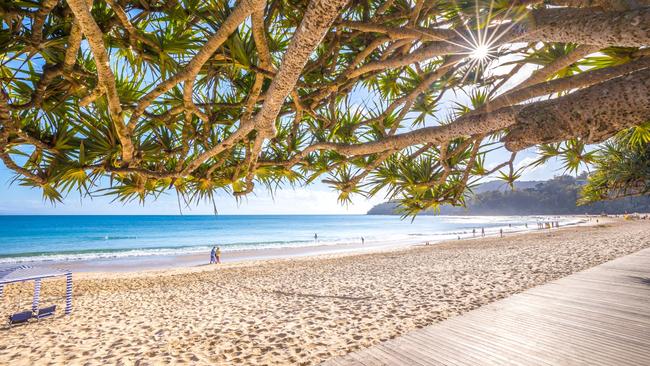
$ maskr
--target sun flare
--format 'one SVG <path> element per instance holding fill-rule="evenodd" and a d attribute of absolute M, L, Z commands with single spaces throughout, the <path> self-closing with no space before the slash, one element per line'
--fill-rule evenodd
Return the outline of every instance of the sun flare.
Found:
<path fill-rule="evenodd" d="M 490 53 L 490 49 L 488 45 L 477 45 L 475 49 L 470 53 L 470 57 L 477 60 L 483 60 L 489 57 Z"/>

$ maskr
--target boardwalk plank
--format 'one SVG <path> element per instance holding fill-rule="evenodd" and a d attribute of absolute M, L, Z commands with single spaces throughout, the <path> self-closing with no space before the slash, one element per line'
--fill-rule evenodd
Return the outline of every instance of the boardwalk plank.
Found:
<path fill-rule="evenodd" d="M 547 350 L 548 344 L 537 339 L 533 341 L 526 339 L 522 339 L 517 332 L 507 331 L 496 323 L 489 320 L 478 322 L 457 322 L 452 326 L 457 329 L 480 336 L 483 342 L 490 345 L 495 344 L 503 344 L 508 346 L 513 352 L 517 353 L 526 360 L 530 361 L 534 360 L 536 365 L 555 365 L 554 361 L 559 361 L 561 358 L 553 354 L 550 358 Z"/>
<path fill-rule="evenodd" d="M 448 346 L 447 341 L 437 334 L 433 336 L 429 336 L 425 331 L 420 330 L 408 334 L 408 337 L 400 337 L 396 339 L 402 339 L 406 342 L 411 342 L 420 352 L 428 355 L 429 359 L 439 360 L 440 364 L 458 366 L 464 365 L 468 358 L 460 354 L 459 349 L 450 350 Z M 488 362 L 485 364 L 493 364 L 495 363 Z M 480 360 L 476 360 L 477 363 Z"/>
<path fill-rule="evenodd" d="M 629 327 L 642 329 L 650 326 L 650 318 L 646 318 L 642 316 L 635 317 L 629 313 L 614 308 L 592 307 L 587 307 L 583 304 L 576 305 L 575 303 L 564 301 L 559 301 L 556 299 L 546 299 L 542 310 L 552 305 L 556 312 L 572 316 L 576 314 L 577 317 L 589 320 L 597 319 L 599 322 L 618 326 L 622 325 Z M 535 307 L 539 308 L 541 305 L 538 297 L 531 295 L 528 299 L 524 298 L 520 299 L 520 303 L 530 305 L 531 309 Z"/>
<path fill-rule="evenodd" d="M 512 359 L 507 353 L 501 352 L 494 352 L 493 350 L 487 349 L 480 344 L 476 342 L 469 341 L 465 335 L 454 332 L 451 328 L 438 329 L 434 336 L 441 337 L 441 342 L 448 350 L 457 352 L 465 365 L 470 359 L 472 364 L 491 365 L 501 365 L 506 364 L 517 365 L 521 365 L 521 361 Z"/>
<path fill-rule="evenodd" d="M 647 355 L 638 349 L 647 349 L 647 346 L 640 346 L 630 345 L 628 341 L 610 337 L 605 337 L 580 327 L 567 327 L 565 323 L 560 323 L 546 319 L 539 321 L 537 317 L 525 313 L 518 316 L 513 313 L 504 313 L 498 319 L 477 317 L 477 319 L 505 330 L 505 333 L 516 334 L 524 339 L 533 340 L 540 342 L 540 349 L 546 351 L 550 354 L 556 353 L 563 354 L 565 358 L 580 354 L 588 358 L 595 354 L 602 358 L 605 365 L 620 364 L 616 362 L 620 357 L 620 355 L 611 360 L 605 351 L 616 353 L 625 351 L 624 355 L 631 353 L 645 359 Z M 634 366 L 639 364 L 631 362 Z"/>
<path fill-rule="evenodd" d="M 504 324 L 487 319 L 481 326 L 488 324 L 490 329 L 498 332 L 494 337 L 499 341 L 505 338 L 512 338 L 523 344 L 522 348 L 522 352 L 528 352 L 539 355 L 539 358 L 543 359 L 545 363 L 555 365 L 561 364 L 563 360 L 576 355 L 575 350 L 565 347 L 558 347 L 553 341 L 548 339 L 548 335 L 552 334 L 557 337 L 558 333 L 543 328 L 536 325 L 531 326 L 527 329 L 528 323 L 519 319 L 517 321 L 517 326 L 513 328 L 514 323 L 510 321 Z M 609 365 L 612 363 L 600 362 L 592 362 L 593 365 Z M 535 362 L 536 365 L 541 362 Z"/>

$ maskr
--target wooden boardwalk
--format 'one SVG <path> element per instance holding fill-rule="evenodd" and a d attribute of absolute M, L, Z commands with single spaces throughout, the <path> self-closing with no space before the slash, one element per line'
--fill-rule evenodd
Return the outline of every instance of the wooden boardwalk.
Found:
<path fill-rule="evenodd" d="M 637 366 L 650 365 L 650 248 L 526 291 L 432 326 L 426 327 L 366 349 L 326 361 L 323 365 L 360 365 L 365 366 L 388 365 L 538 365 L 542 366 L 569 365 Z"/>

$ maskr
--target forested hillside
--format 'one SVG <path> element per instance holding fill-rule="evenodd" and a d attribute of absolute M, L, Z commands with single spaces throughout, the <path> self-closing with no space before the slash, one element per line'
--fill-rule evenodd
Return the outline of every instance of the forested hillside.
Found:
<path fill-rule="evenodd" d="M 515 183 L 515 189 L 506 189 L 506 185 L 495 182 L 486 182 L 475 189 L 476 194 L 468 203 L 467 207 L 441 206 L 440 212 L 426 211 L 426 215 L 438 214 L 449 215 L 524 215 L 547 214 L 597 214 L 604 213 L 615 214 L 629 212 L 650 212 L 650 196 L 624 198 L 610 201 L 604 201 L 582 206 L 576 205 L 583 180 L 564 175 L 547 181 Z M 387 202 L 374 207 L 367 213 L 371 215 L 399 214 L 398 204 L 394 202 Z"/>

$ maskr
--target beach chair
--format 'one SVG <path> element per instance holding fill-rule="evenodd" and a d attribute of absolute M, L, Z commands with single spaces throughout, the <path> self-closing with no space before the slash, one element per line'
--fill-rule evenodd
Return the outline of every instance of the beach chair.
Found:
<path fill-rule="evenodd" d="M 38 320 L 53 316 L 55 312 L 56 308 L 56 304 L 48 307 L 39 309 L 37 314 L 36 315 L 36 319 Z"/>
<path fill-rule="evenodd" d="M 10 316 L 9 317 L 9 325 L 10 327 L 15 325 L 26 324 L 32 317 L 33 316 L 32 311 L 24 311 L 22 312 L 16 313 Z"/>

